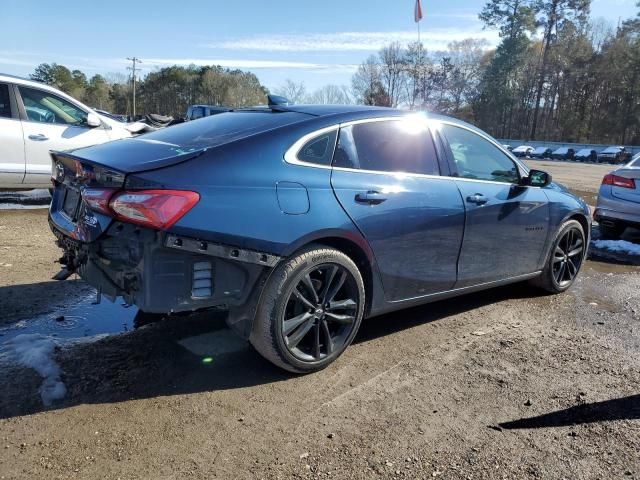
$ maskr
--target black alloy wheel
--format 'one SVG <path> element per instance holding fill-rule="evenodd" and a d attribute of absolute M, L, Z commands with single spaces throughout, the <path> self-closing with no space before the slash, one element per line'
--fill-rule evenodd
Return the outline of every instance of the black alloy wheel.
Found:
<path fill-rule="evenodd" d="M 579 271 L 584 257 L 585 245 L 584 236 L 582 231 L 575 227 L 567 230 L 557 243 L 553 255 L 553 265 L 552 269 L 554 278 L 559 287 L 563 288 L 568 286 L 573 282 Z"/>
<path fill-rule="evenodd" d="M 305 362 L 322 360 L 343 349 L 353 333 L 359 309 L 359 291 L 355 278 L 347 268 L 334 262 L 315 266 L 310 270 L 302 272 L 295 286 L 289 295 L 281 320 L 281 332 L 284 343 L 291 354 L 298 359 Z"/>
<path fill-rule="evenodd" d="M 311 244 L 280 263 L 269 277 L 262 294 L 249 340 L 259 353 L 277 366 L 294 373 L 309 373 L 323 369 L 340 356 L 353 340 L 363 319 L 365 308 L 365 286 L 361 272 L 353 260 L 342 251 L 323 245 Z"/>

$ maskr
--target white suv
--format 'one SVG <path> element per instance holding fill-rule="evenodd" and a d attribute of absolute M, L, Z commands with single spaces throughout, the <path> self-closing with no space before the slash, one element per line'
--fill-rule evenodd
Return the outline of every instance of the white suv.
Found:
<path fill-rule="evenodd" d="M 41 83 L 12 76 L 0 74 L 0 189 L 50 188 L 51 164 L 50 150 L 66 150 L 89 146 L 132 136 L 125 124 L 101 115 L 69 96 L 56 89 Z"/>

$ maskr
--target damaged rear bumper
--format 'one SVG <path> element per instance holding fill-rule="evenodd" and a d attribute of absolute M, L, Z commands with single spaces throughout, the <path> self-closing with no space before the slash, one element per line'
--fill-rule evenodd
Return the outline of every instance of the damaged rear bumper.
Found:
<path fill-rule="evenodd" d="M 119 296 L 146 313 L 176 313 L 223 307 L 229 310 L 227 322 L 231 328 L 245 338 L 249 338 L 262 288 L 273 268 L 280 260 L 279 256 L 174 235 L 119 222 L 113 222 L 105 233 L 97 241 L 90 243 L 79 242 L 65 235 L 51 220 L 50 225 L 64 254 L 60 261 L 67 268 L 66 273 L 77 273 L 87 282 L 112 301 Z"/>

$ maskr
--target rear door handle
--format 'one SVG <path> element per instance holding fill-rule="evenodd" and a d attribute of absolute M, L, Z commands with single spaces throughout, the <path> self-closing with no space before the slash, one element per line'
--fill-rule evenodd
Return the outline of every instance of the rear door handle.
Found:
<path fill-rule="evenodd" d="M 49 138 L 42 134 L 35 134 L 27 136 L 29 139 L 35 141 L 44 141 L 49 140 L 47 139 Z"/>
<path fill-rule="evenodd" d="M 474 203 L 478 205 L 482 205 L 487 204 L 488 200 L 484 195 L 477 193 L 476 194 L 468 196 L 466 200 L 470 203 Z"/>
<path fill-rule="evenodd" d="M 365 193 L 357 193 L 355 196 L 355 201 L 359 203 L 364 203 L 372 205 L 377 205 L 387 200 L 387 197 L 381 193 L 377 191 L 370 190 Z"/>

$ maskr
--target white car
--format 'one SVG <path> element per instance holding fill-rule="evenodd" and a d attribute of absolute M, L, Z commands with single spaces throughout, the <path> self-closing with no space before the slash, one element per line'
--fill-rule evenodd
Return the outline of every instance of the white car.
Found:
<path fill-rule="evenodd" d="M 526 157 L 530 155 L 535 149 L 534 147 L 526 145 L 515 147 L 512 151 L 513 154 L 518 157 Z"/>
<path fill-rule="evenodd" d="M 132 136 L 127 124 L 103 116 L 69 96 L 54 88 L 41 83 L 12 76 L 0 74 L 0 190 L 17 189 L 51 188 L 51 163 L 50 150 L 66 150 L 89 146 Z"/>

